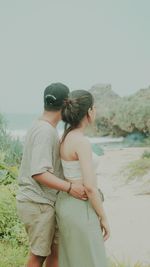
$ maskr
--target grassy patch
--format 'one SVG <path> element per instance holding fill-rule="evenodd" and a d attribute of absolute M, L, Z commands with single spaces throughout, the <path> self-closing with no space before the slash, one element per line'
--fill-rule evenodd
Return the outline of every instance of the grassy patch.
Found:
<path fill-rule="evenodd" d="M 0 240 L 5 241 L 10 241 L 15 245 L 28 245 L 27 238 L 24 228 L 19 219 L 17 215 L 16 206 L 16 200 L 13 193 L 14 189 L 12 186 L 13 185 L 4 186 L 6 185 L 1 185 L 0 188 Z"/>
<path fill-rule="evenodd" d="M 144 151 L 142 157 L 143 158 L 149 158 L 150 160 L 150 151 Z"/>
<path fill-rule="evenodd" d="M 148 173 L 150 170 L 150 151 L 144 151 L 144 152 L 141 157 L 141 158 L 137 160 L 132 162 L 127 166 L 128 172 L 128 178 L 129 180 L 135 178 L 141 177 Z"/>
<path fill-rule="evenodd" d="M 25 266 L 25 263 L 27 259 L 27 252 L 26 247 L 22 246 L 15 246 L 13 245 L 9 242 L 2 242 L 1 240 L 0 245 L 0 256 L 1 254 L 0 261 L 0 266 L 3 267 L 21 267 Z"/>
<path fill-rule="evenodd" d="M 109 266 L 110 267 L 150 267 L 149 263 L 148 265 L 145 265 L 139 262 L 133 264 L 127 263 L 122 263 L 118 261 L 114 262 L 111 262 Z"/>
<path fill-rule="evenodd" d="M 148 173 L 148 172 L 150 169 L 150 159 L 146 158 L 142 158 L 140 159 L 130 163 L 128 166 L 129 168 L 129 175 L 128 177 L 129 179 L 137 177 L 141 177 Z"/>

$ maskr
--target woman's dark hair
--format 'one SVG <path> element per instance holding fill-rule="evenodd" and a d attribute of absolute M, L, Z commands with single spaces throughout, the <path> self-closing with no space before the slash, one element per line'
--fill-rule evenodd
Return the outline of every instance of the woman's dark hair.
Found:
<path fill-rule="evenodd" d="M 85 90 L 75 90 L 70 93 L 68 97 L 69 98 L 64 101 L 64 105 L 62 107 L 62 119 L 65 123 L 65 129 L 64 134 L 62 138 L 62 143 L 69 132 L 77 127 L 79 127 L 78 126 L 84 117 L 88 112 L 89 108 L 92 108 L 94 103 L 94 99 L 91 93 Z"/>

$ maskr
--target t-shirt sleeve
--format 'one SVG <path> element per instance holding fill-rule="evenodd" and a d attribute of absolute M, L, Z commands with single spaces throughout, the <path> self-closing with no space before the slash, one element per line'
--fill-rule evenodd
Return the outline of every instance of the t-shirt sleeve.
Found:
<path fill-rule="evenodd" d="M 54 173 L 52 160 L 53 150 L 54 138 L 46 135 L 47 136 L 44 136 L 42 135 L 37 137 L 33 146 L 31 156 L 30 170 L 30 174 L 31 176 L 49 171 L 49 172 Z"/>

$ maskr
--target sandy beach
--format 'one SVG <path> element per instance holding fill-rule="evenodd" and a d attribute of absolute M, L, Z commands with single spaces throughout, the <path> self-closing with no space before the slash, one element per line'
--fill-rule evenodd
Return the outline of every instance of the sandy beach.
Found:
<path fill-rule="evenodd" d="M 140 179 L 125 183 L 125 174 L 126 166 L 131 162 L 141 157 L 146 148 L 122 148 L 124 149 L 117 150 L 105 151 L 104 155 L 100 157 L 99 170 L 100 175 L 98 181 L 99 185 L 104 192 L 105 198 L 104 206 L 107 214 L 111 230 L 111 238 L 105 242 L 107 253 L 112 259 L 121 261 L 127 264 L 131 264 L 139 262 L 150 265 L 150 232 L 149 228 L 150 224 L 150 173 Z"/>

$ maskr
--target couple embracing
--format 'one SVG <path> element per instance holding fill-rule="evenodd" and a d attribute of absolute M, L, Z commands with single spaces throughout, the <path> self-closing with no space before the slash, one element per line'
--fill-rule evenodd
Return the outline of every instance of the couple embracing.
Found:
<path fill-rule="evenodd" d="M 44 90 L 44 111 L 41 117 L 35 121 L 33 125 L 27 134 L 24 149 L 18 180 L 19 186 L 19 190 L 17 196 L 17 207 L 19 216 L 25 227 L 29 239 L 30 251 L 27 267 L 42 267 L 45 260 L 45 267 L 106 267 L 107 265 L 104 242 L 109 236 L 109 228 L 106 216 L 102 204 L 102 200 L 97 187 L 96 169 L 97 161 L 96 155 L 92 153 L 91 145 L 85 136 L 84 132 L 87 126 L 94 121 L 96 112 L 93 97 L 88 91 L 82 90 L 76 90 L 69 93 L 68 87 L 61 83 L 53 83 Z M 59 140 L 56 127 L 60 120 L 65 121 L 65 130 L 61 140 Z"/>

